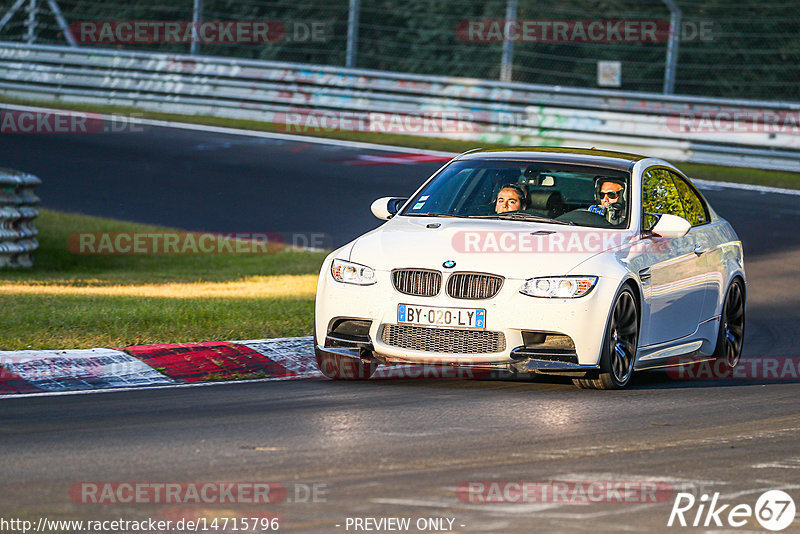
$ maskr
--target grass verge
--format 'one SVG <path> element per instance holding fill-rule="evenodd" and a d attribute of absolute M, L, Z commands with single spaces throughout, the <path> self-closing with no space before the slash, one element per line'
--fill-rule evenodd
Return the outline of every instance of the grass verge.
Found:
<path fill-rule="evenodd" d="M 0 97 L 0 101 L 14 104 L 49 107 L 107 114 L 121 114 L 150 119 L 280 133 L 287 133 L 285 128 L 275 124 L 258 121 L 206 116 L 171 114 L 138 109 L 113 106 L 91 106 L 61 102 L 25 101 Z M 440 151 L 459 153 L 478 147 L 489 148 L 505 148 L 508 144 L 488 143 L 406 135 L 340 131 L 317 131 L 309 130 L 301 133 L 305 136 L 318 137 Z M 684 163 L 677 162 L 678 167 L 693 178 L 796 189 L 800 189 L 800 173 L 702 164 Z"/>
<path fill-rule="evenodd" d="M 310 335 L 313 324 L 313 306 L 317 275 L 326 253 L 287 249 L 267 254 L 78 255 L 69 251 L 67 244 L 70 234 L 82 232 L 173 232 L 166 228 L 58 212 L 42 210 L 36 223 L 40 231 L 40 245 L 33 270 L 0 270 L 0 350 L 47 349 L 105 347 L 158 343 L 212 341 Z"/>

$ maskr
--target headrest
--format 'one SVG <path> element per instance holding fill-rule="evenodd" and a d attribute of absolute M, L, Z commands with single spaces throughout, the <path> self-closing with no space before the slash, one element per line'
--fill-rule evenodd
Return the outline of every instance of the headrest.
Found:
<path fill-rule="evenodd" d="M 540 181 L 539 186 L 551 187 L 555 186 L 555 179 L 553 176 L 549 175 L 542 175 L 544 176 L 540 176 Z"/>
<path fill-rule="evenodd" d="M 554 187 L 556 184 L 556 179 L 551 170 L 543 170 L 541 171 L 537 168 L 531 167 L 525 170 L 524 175 L 528 185 L 532 187 Z"/>
<path fill-rule="evenodd" d="M 538 210 L 550 210 L 557 203 L 561 203 L 561 196 L 559 191 L 535 191 L 530 193 L 529 198 L 530 208 Z"/>

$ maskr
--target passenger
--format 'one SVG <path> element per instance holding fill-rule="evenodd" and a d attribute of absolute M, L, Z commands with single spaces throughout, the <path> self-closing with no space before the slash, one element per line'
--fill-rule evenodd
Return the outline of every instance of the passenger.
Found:
<path fill-rule="evenodd" d="M 495 208 L 496 214 L 523 210 L 527 208 L 528 197 L 523 187 L 516 184 L 508 184 L 503 187 L 498 194 L 496 201 Z"/>

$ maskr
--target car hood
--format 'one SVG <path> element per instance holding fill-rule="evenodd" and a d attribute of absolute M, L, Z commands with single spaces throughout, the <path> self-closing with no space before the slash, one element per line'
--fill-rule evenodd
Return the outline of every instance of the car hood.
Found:
<path fill-rule="evenodd" d="M 607 230 L 533 222 L 465 219 L 436 217 L 397 217 L 355 240 L 349 260 L 380 270 L 391 270 L 397 268 L 418 268 L 442 270 L 444 261 L 455 261 L 454 271 L 469 271 L 501 274 L 507 278 L 523 279 L 537 276 L 564 275 L 588 259 L 610 249 L 619 249 L 619 244 L 630 238 L 631 231 Z"/>

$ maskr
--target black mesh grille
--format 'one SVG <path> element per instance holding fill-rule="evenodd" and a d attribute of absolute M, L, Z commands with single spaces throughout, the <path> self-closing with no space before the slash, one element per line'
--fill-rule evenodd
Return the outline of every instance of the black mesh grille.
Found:
<path fill-rule="evenodd" d="M 405 325 L 384 325 L 382 329 L 381 338 L 384 343 L 390 346 L 413 350 L 442 353 L 480 354 L 501 352 L 505 350 L 506 346 L 505 338 L 503 332 L 470 330 L 430 328 Z"/>

